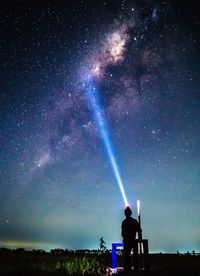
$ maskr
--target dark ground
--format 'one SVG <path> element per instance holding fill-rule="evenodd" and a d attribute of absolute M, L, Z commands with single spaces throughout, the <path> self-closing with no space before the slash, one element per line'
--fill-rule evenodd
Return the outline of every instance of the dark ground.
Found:
<path fill-rule="evenodd" d="M 89 262 L 98 263 L 98 267 L 111 267 L 111 254 L 85 254 L 59 255 L 55 255 L 44 253 L 40 254 L 14 253 L 5 253 L 0 255 L 0 275 L 28 275 L 32 276 L 34 275 L 41 276 L 45 275 L 50 276 L 61 275 L 80 275 L 106 275 L 105 273 L 97 274 L 83 270 L 89 266 Z M 200 275 L 200 255 L 195 255 L 161 254 L 149 254 L 149 260 L 151 267 L 149 271 L 143 271 L 124 274 L 119 273 L 119 275 L 151 276 L 156 275 L 162 276 L 179 275 Z M 81 271 L 73 261 L 76 259 L 81 259 Z M 123 266 L 123 257 L 118 255 L 118 266 Z M 69 260 L 71 267 L 61 266 L 57 264 L 67 263 Z"/>
<path fill-rule="evenodd" d="M 169 254 L 150 254 L 149 256 L 150 270 L 146 271 L 142 271 L 129 273 L 121 273 L 118 275 L 123 275 L 127 276 L 131 275 L 140 276 L 152 276 L 157 275 L 161 276 L 180 275 L 200 275 L 200 256 L 187 255 Z M 121 259 L 120 262 L 122 261 Z"/>

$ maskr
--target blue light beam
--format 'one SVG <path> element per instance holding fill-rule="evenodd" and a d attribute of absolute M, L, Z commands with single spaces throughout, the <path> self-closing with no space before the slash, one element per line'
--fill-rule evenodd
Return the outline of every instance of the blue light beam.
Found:
<path fill-rule="evenodd" d="M 91 104 L 94 117 L 96 123 L 99 129 L 100 134 L 102 138 L 103 142 L 105 148 L 111 164 L 116 179 L 121 193 L 126 207 L 127 206 L 129 205 L 127 199 L 121 177 L 117 163 L 114 153 L 114 148 L 111 141 L 112 141 L 111 136 L 110 138 L 108 129 L 109 130 L 107 122 L 105 118 L 105 114 L 101 106 L 99 98 L 97 89 L 96 88 L 91 80 L 87 80 L 84 84 L 90 104 Z"/>

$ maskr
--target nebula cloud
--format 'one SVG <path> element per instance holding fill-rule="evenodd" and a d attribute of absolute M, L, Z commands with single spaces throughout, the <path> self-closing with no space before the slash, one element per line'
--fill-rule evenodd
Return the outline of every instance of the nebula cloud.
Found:
<path fill-rule="evenodd" d="M 127 44 L 130 38 L 129 30 L 130 31 L 131 27 L 132 29 L 134 24 L 130 22 L 127 22 L 122 24 L 118 24 L 114 27 L 112 31 L 108 32 L 108 33 L 105 38 L 101 40 L 99 44 L 93 52 L 88 58 L 90 60 L 89 65 L 85 65 L 87 68 L 89 76 L 99 79 L 104 75 L 106 69 L 109 65 L 113 65 L 123 61 L 126 49 Z"/>

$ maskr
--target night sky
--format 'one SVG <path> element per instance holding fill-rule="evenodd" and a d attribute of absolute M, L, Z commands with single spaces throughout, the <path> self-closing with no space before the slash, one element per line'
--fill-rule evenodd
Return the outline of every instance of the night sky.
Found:
<path fill-rule="evenodd" d="M 91 99 L 88 86 L 89 79 L 99 98 L 99 109 L 105 120 L 106 128 L 115 156 L 129 203 L 133 211 L 133 216 L 137 217 L 136 200 L 141 200 L 141 218 L 144 238 L 149 239 L 150 252 L 171 252 L 193 250 L 199 251 L 200 245 L 200 33 L 200 16 L 197 1 L 110 0 L 27 1 L 1 1 L 0 6 L 0 214 L 0 247 L 8 247 L 41 248 L 47 250 L 54 248 L 74 249 L 95 248 L 99 247 L 99 238 L 103 236 L 107 247 L 111 248 L 111 242 L 121 242 L 121 223 L 124 217 L 124 201 L 117 183 Z"/>

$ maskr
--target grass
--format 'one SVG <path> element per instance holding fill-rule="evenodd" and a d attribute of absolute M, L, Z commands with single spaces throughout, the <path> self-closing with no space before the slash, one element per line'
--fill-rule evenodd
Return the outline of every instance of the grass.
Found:
<path fill-rule="evenodd" d="M 177 271 L 200 271 L 200 256 L 195 256 L 189 255 L 191 256 L 183 255 L 180 256 L 176 254 L 151 254 L 150 257 L 150 261 L 152 270 L 158 270 Z"/>
<path fill-rule="evenodd" d="M 59 275 L 98 275 L 99 265 L 95 257 L 79 256 L 34 256 L 28 255 L 30 256 L 24 255 L 7 255 L 1 256 L 0 269 L 0 274 L 16 273 L 22 275 L 36 275 L 55 274 L 59 273 Z"/>
<path fill-rule="evenodd" d="M 35 275 L 39 276 L 64 275 L 74 276 L 79 275 L 79 276 L 86 275 L 94 276 L 99 275 L 106 275 L 101 273 L 103 268 L 111 266 L 111 254 L 67 254 L 55 255 L 48 253 L 43 254 L 35 253 L 21 253 L 12 252 L 0 254 L 0 275 L 26 275 L 30 276 Z M 200 272 L 200 256 L 188 256 L 184 255 L 180 256 L 176 254 L 150 254 L 149 258 L 151 266 L 151 271 L 146 274 L 151 275 L 162 271 L 161 275 L 173 275 L 173 272 L 179 273 L 180 272 L 188 272 L 188 275 L 193 275 L 190 273 L 195 271 Z M 123 256 L 118 256 L 118 266 L 123 266 Z"/>

